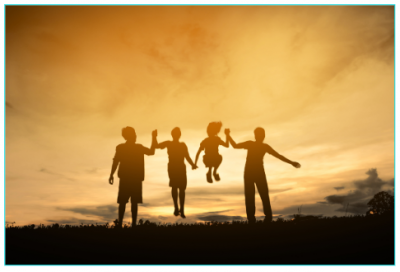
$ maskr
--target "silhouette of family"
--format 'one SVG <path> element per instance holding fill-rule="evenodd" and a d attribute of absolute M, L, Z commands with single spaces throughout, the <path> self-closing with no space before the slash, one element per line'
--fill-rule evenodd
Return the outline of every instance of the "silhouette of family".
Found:
<path fill-rule="evenodd" d="M 118 167 L 119 187 L 117 201 L 119 205 L 118 212 L 118 227 L 122 227 L 126 204 L 131 200 L 132 226 L 136 225 L 138 206 L 142 201 L 142 185 L 145 175 L 144 155 L 155 155 L 155 149 L 167 149 L 169 159 L 168 168 L 169 184 L 174 205 L 174 215 L 186 218 L 184 211 L 185 193 L 187 182 L 185 159 L 192 166 L 192 170 L 198 169 L 197 164 L 200 153 L 204 150 L 203 162 L 208 169 L 206 179 L 208 183 L 213 183 L 213 177 L 217 182 L 221 179 L 217 171 L 222 162 L 222 157 L 217 150 L 220 144 L 228 149 L 230 143 L 234 149 L 247 149 L 247 156 L 244 171 L 244 186 L 246 213 L 249 224 L 254 224 L 256 220 L 255 213 L 255 187 L 256 185 L 262 201 L 265 218 L 263 222 L 268 223 L 272 221 L 272 213 L 267 182 L 263 164 L 263 156 L 267 153 L 297 168 L 302 167 L 299 163 L 290 160 L 278 153 L 270 146 L 264 142 L 265 136 L 265 130 L 259 127 L 254 130 L 255 141 L 248 141 L 241 143 L 236 143 L 230 135 L 230 129 L 225 129 L 226 141 L 222 141 L 218 136 L 222 126 L 222 122 L 211 122 L 207 128 L 208 137 L 201 141 L 194 164 L 191 159 L 186 144 L 179 141 L 181 134 L 180 128 L 176 127 L 171 131 L 172 141 L 157 142 L 157 130 L 152 131 L 152 143 L 150 149 L 136 142 L 136 131 L 131 127 L 122 128 L 122 135 L 126 142 L 117 146 L 109 179 L 110 184 L 114 184 L 114 174 Z"/>

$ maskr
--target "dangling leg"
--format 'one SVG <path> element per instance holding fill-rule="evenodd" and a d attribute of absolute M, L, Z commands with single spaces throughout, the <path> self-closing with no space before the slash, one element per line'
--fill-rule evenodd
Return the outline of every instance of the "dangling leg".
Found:
<path fill-rule="evenodd" d="M 184 210 L 185 194 L 185 189 L 180 188 L 179 191 L 180 208 L 180 214 L 182 218 L 186 218 L 185 213 L 184 215 Z"/>
<path fill-rule="evenodd" d="M 174 215 L 177 216 L 179 215 L 179 209 L 177 200 L 178 196 L 178 188 L 176 187 L 172 187 L 171 192 L 173 200 L 175 210 L 174 211 Z"/>
<path fill-rule="evenodd" d="M 212 171 L 212 167 L 210 166 L 208 171 L 206 175 L 207 179 L 208 184 L 209 183 L 213 183 L 213 181 L 211 175 Z"/>
<path fill-rule="evenodd" d="M 217 172 L 218 169 L 222 162 L 222 157 L 223 156 L 219 155 L 219 159 L 216 162 L 216 164 L 214 168 L 213 175 L 216 181 L 220 181 L 220 177 L 218 173 Z"/>

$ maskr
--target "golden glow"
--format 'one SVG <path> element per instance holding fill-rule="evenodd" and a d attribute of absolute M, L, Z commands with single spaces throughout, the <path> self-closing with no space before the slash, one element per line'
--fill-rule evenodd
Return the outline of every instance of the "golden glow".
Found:
<path fill-rule="evenodd" d="M 299 170 L 268 155 L 264 159 L 273 212 L 292 206 L 295 214 L 298 206 L 323 201 L 325 196 L 337 193 L 334 187 L 343 185 L 349 191 L 354 180 L 362 179 L 369 168 L 377 168 L 381 179 L 392 179 L 394 170 L 394 109 L 393 6 L 188 6 L 77 6 L 6 6 L 6 13 L 6 193 L 6 220 L 21 224 L 68 220 L 104 220 L 106 212 L 97 211 L 97 207 L 117 205 L 118 179 L 112 187 L 107 182 L 116 145 L 123 142 L 121 127 L 131 126 L 136 129 L 139 144 L 150 147 L 152 129 L 159 129 L 158 141 L 171 140 L 170 131 L 178 125 L 182 131 L 181 141 L 186 142 L 193 160 L 201 139 L 206 138 L 206 125 L 212 121 L 222 121 L 224 128 L 230 128 L 232 137 L 238 142 L 254 139 L 253 129 L 261 125 L 266 131 L 266 142 L 283 155 L 302 164 Z M 222 181 L 209 185 L 205 178 L 206 171 L 200 159 L 199 169 L 193 171 L 188 167 L 188 184 L 186 200 L 186 222 L 194 222 L 213 213 L 229 216 L 245 216 L 243 188 L 243 168 L 247 152 L 219 147 L 224 160 L 219 170 Z M 165 150 L 157 150 L 155 156 L 146 157 L 146 174 L 143 199 L 147 206 L 140 206 L 138 217 L 167 222 L 183 221 L 172 216 L 173 208 L 167 173 L 167 154 Z M 257 195 L 257 216 L 262 216 L 261 204 Z M 326 211 L 327 215 L 339 214 L 332 209 Z"/>

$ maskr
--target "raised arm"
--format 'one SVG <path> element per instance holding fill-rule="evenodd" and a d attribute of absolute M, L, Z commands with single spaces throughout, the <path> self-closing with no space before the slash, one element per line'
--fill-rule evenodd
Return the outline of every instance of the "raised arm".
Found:
<path fill-rule="evenodd" d="M 198 168 L 196 164 L 194 164 L 190 157 L 187 146 L 186 145 L 185 143 L 185 158 L 189 163 L 192 167 L 193 170 L 197 168 Z"/>
<path fill-rule="evenodd" d="M 248 142 L 245 142 L 237 144 L 236 143 L 232 138 L 230 135 L 230 131 L 231 130 L 227 129 L 225 131 L 226 136 L 227 134 L 227 139 L 232 146 L 232 147 L 236 149 L 240 149 L 247 148 L 248 146 Z"/>
<path fill-rule="evenodd" d="M 296 168 L 300 168 L 301 166 L 298 162 L 292 161 L 288 159 L 274 150 L 273 148 L 268 145 L 268 153 L 284 162 L 290 164 Z"/>
<path fill-rule="evenodd" d="M 225 129 L 226 139 L 226 141 L 224 142 L 221 140 L 220 146 L 221 145 L 227 148 L 229 147 L 229 143 L 228 139 L 229 129 Z"/>
<path fill-rule="evenodd" d="M 155 153 L 155 149 L 158 145 L 157 138 L 157 130 L 154 130 L 152 133 L 152 141 L 151 148 L 149 149 L 145 147 L 144 148 L 144 154 L 149 155 L 154 155 Z"/>

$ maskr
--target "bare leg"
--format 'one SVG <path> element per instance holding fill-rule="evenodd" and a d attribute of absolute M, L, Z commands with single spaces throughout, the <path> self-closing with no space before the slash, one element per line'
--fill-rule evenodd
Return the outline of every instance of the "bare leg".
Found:
<path fill-rule="evenodd" d="M 207 179 L 207 182 L 212 183 L 213 183 L 213 181 L 211 175 L 212 171 L 212 167 L 209 167 L 209 169 L 206 175 Z"/>
<path fill-rule="evenodd" d="M 218 173 L 217 172 L 218 169 L 222 162 L 222 157 L 221 155 L 221 160 L 218 162 L 217 163 L 214 167 L 213 175 L 216 181 L 219 181 L 220 179 L 220 177 Z"/>
<path fill-rule="evenodd" d="M 185 213 L 184 215 L 184 210 L 185 194 L 185 189 L 179 189 L 179 193 L 180 207 L 180 213 L 182 218 L 186 218 Z"/>
<path fill-rule="evenodd" d="M 119 226 L 122 227 L 123 220 L 125 211 L 126 203 L 120 203 L 119 206 Z"/>
<path fill-rule="evenodd" d="M 131 207 L 132 219 L 132 227 L 136 226 L 137 216 L 138 208 L 138 204 L 136 203 L 131 203 Z"/>
<path fill-rule="evenodd" d="M 220 163 L 214 167 L 213 175 L 216 175 L 217 173 L 217 171 L 221 163 Z"/>
<path fill-rule="evenodd" d="M 177 200 L 178 196 L 178 188 L 176 187 L 172 187 L 171 192 L 174 204 L 175 209 L 174 211 L 174 215 L 177 216 L 179 215 L 179 209 Z"/>

